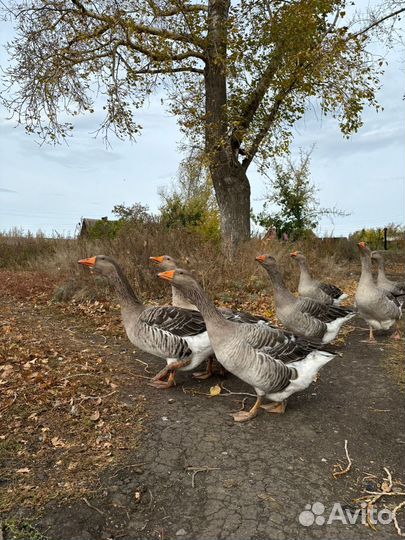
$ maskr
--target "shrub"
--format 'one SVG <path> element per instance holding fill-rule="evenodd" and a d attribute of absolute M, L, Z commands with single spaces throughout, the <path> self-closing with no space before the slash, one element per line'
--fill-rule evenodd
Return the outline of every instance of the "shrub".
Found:
<path fill-rule="evenodd" d="M 357 231 L 350 236 L 350 240 L 354 242 L 365 241 L 371 249 L 375 250 L 384 248 L 384 228 L 371 228 L 367 229 L 363 228 L 362 230 Z M 405 231 L 403 226 L 392 224 L 388 224 L 386 228 L 387 232 L 388 247 L 392 249 L 400 249 L 404 242 L 404 233 Z"/>

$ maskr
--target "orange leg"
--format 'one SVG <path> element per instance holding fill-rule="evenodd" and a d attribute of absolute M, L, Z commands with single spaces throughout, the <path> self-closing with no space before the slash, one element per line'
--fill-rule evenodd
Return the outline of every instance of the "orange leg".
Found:
<path fill-rule="evenodd" d="M 167 365 L 155 375 L 152 379 L 152 381 L 160 380 L 164 378 L 169 372 L 171 370 L 170 365 Z"/>
<path fill-rule="evenodd" d="M 158 389 L 167 389 L 175 385 L 175 371 L 171 371 L 167 380 L 168 381 L 160 380 L 153 380 L 149 383 L 148 384 Z"/>
<path fill-rule="evenodd" d="M 210 378 L 213 374 L 213 358 L 212 356 L 208 358 L 206 371 L 202 372 L 196 372 L 192 374 L 193 378 L 201 380 L 204 380 Z"/>
<path fill-rule="evenodd" d="M 262 408 L 268 412 L 281 414 L 285 412 L 287 401 L 285 400 L 281 402 L 276 402 L 263 405 L 261 405 L 261 409 Z"/>
<path fill-rule="evenodd" d="M 231 414 L 236 422 L 245 422 L 250 420 L 255 417 L 258 413 L 261 406 L 262 398 L 258 396 L 256 401 L 252 408 L 248 411 L 240 411 L 235 413 L 231 413 Z"/>
<path fill-rule="evenodd" d="M 175 385 L 175 370 L 184 367 L 190 364 L 191 359 L 187 359 L 185 360 L 180 360 L 168 365 L 159 372 L 156 376 L 152 378 L 151 382 L 147 384 L 156 388 L 163 389 L 169 388 Z M 167 381 L 163 380 L 169 372 L 169 376 Z"/>

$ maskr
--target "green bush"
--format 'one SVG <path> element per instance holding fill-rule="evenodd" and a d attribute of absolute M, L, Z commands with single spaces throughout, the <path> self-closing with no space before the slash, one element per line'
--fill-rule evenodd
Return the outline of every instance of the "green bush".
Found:
<path fill-rule="evenodd" d="M 353 233 L 349 238 L 354 242 L 364 241 L 371 249 L 375 250 L 384 248 L 384 228 L 370 228 L 368 229 L 364 228 Z M 400 249 L 403 244 L 404 238 L 404 227 L 399 225 L 392 224 L 388 224 L 386 228 L 387 230 L 387 244 L 389 248 Z"/>
<path fill-rule="evenodd" d="M 116 237 L 118 233 L 121 229 L 124 223 L 124 220 L 109 221 L 103 220 L 99 220 L 88 230 L 88 237 L 91 239 L 99 239 L 108 238 L 112 239 Z"/>

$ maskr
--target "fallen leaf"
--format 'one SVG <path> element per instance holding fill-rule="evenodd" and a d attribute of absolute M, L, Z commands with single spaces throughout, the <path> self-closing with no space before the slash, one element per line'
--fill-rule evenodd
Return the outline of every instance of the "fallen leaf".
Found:
<path fill-rule="evenodd" d="M 64 442 L 58 437 L 53 437 L 51 440 L 52 445 L 55 447 L 64 447 L 66 446 Z"/>
<path fill-rule="evenodd" d="M 30 472 L 30 469 L 27 467 L 23 468 L 21 468 L 16 470 L 17 473 L 25 474 Z"/>
<path fill-rule="evenodd" d="M 90 416 L 90 420 L 95 421 L 99 420 L 100 416 L 100 414 L 99 410 L 97 410 Z"/>
<path fill-rule="evenodd" d="M 221 394 L 222 389 L 221 388 L 219 385 L 215 385 L 215 386 L 210 387 L 210 396 L 216 396 L 220 394 Z"/>
<path fill-rule="evenodd" d="M 390 483 L 388 481 L 384 480 L 382 483 L 381 488 L 383 492 L 387 493 L 391 491 Z"/>

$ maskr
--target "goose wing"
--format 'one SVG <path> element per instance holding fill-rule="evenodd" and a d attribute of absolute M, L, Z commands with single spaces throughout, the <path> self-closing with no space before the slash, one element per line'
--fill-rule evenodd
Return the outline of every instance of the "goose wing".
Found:
<path fill-rule="evenodd" d="M 375 314 L 379 316 L 382 319 L 386 318 L 397 319 L 401 318 L 401 311 L 402 305 L 399 299 L 389 292 L 378 289 L 379 295 L 378 301 L 375 305 L 374 310 Z"/>
<path fill-rule="evenodd" d="M 405 294 L 405 283 L 395 282 L 393 282 L 394 286 L 392 291 L 391 291 L 394 296 L 404 296 Z"/>
<path fill-rule="evenodd" d="M 255 364 L 255 379 L 257 382 L 257 387 L 265 390 L 266 394 L 282 392 L 286 388 L 288 387 L 292 379 L 296 379 L 297 375 L 295 368 L 290 367 L 280 360 L 273 357 L 273 355 L 261 350 L 256 353 Z"/>
<path fill-rule="evenodd" d="M 338 299 L 339 297 L 343 295 L 343 291 L 341 289 L 334 285 L 326 283 L 320 282 L 319 285 L 320 289 L 334 299 Z"/>
<path fill-rule="evenodd" d="M 392 302 L 394 303 L 399 307 L 403 306 L 402 305 L 400 296 L 397 296 L 393 293 L 382 289 L 382 291 L 387 298 Z"/>
<path fill-rule="evenodd" d="M 146 309 L 141 315 L 140 322 L 144 323 L 149 326 L 158 328 L 179 337 L 195 336 L 206 331 L 206 327 L 202 315 L 196 311 L 170 306 L 165 306 Z"/>
<path fill-rule="evenodd" d="M 297 336 L 292 333 L 263 324 L 249 325 L 243 325 L 243 331 L 245 340 L 255 349 L 271 355 L 285 362 L 296 360 L 305 357 L 312 351 L 320 348 L 319 342 L 310 341 L 300 336 Z"/>
<path fill-rule="evenodd" d="M 269 323 L 269 320 L 266 318 L 261 316 L 257 316 L 247 312 L 241 311 L 235 311 L 228 308 L 220 308 L 220 312 L 225 318 L 234 322 L 245 323 L 256 324 L 254 323 L 262 322 Z"/>
<path fill-rule="evenodd" d="M 324 322 L 330 322 L 338 318 L 344 317 L 353 311 L 352 310 L 332 305 L 327 305 L 309 298 L 300 297 L 297 304 L 300 311 L 304 313 L 308 314 Z"/>

